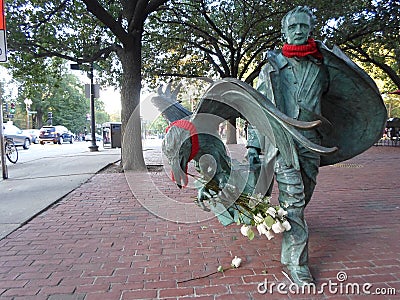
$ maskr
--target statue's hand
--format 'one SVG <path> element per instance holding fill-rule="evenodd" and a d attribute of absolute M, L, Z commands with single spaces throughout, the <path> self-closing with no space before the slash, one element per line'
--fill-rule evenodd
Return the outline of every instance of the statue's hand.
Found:
<path fill-rule="evenodd" d="M 259 156 L 259 152 L 256 148 L 252 147 L 247 148 L 247 152 L 246 157 L 249 163 L 250 167 L 251 170 L 256 169 L 261 163 Z"/>
<path fill-rule="evenodd" d="M 224 188 L 218 193 L 218 196 L 224 201 L 226 201 L 231 204 L 239 197 L 240 193 L 239 189 L 233 185 L 229 184 L 225 184 Z M 231 205 L 229 205 L 225 207 L 229 207 Z"/>

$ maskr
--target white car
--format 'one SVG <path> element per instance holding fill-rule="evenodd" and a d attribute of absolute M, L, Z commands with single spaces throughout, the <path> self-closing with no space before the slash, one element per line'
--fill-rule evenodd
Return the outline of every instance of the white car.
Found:
<path fill-rule="evenodd" d="M 8 137 L 13 139 L 15 145 L 18 146 L 22 147 L 25 149 L 29 149 L 29 148 L 31 144 L 31 139 L 30 135 L 24 134 L 22 130 L 16 126 L 12 124 L 8 123 L 4 123 L 3 125 L 4 137 Z"/>
<path fill-rule="evenodd" d="M 92 139 L 92 138 L 91 134 L 87 134 L 86 136 L 85 134 L 85 141 L 91 141 Z M 103 137 L 100 135 L 97 134 L 95 135 L 96 141 L 102 141 Z"/>
<path fill-rule="evenodd" d="M 39 138 L 40 130 L 38 129 L 28 129 L 24 130 L 21 130 L 24 132 L 22 133 L 31 137 L 31 143 L 38 144 L 39 142 Z"/>

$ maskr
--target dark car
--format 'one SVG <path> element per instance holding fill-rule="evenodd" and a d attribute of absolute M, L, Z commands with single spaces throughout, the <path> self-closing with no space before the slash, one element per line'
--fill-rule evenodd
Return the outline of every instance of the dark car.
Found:
<path fill-rule="evenodd" d="M 31 137 L 28 135 L 23 133 L 23 131 L 15 125 L 7 123 L 3 123 L 4 136 L 7 137 L 12 138 L 16 146 L 19 146 L 24 148 L 25 149 L 29 149 L 29 148 L 31 144 Z"/>
<path fill-rule="evenodd" d="M 56 125 L 58 126 L 43 126 L 40 130 L 39 138 L 40 144 L 43 144 L 47 142 L 52 142 L 55 144 L 63 144 L 61 143 L 66 142 L 73 143 L 74 138 L 72 133 L 68 131 L 68 129 L 64 126 Z"/>
<path fill-rule="evenodd" d="M 68 143 L 72 144 L 74 140 L 75 136 L 72 133 L 68 131 L 69 132 L 65 132 L 61 134 L 59 143 L 61 144 L 62 143 Z"/>

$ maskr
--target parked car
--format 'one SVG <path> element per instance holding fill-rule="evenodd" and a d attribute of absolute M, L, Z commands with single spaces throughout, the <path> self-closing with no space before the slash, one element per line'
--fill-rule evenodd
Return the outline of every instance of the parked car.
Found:
<path fill-rule="evenodd" d="M 38 129 L 25 129 L 27 130 L 22 130 L 24 134 L 30 136 L 31 138 L 31 142 L 35 144 L 38 144 L 39 142 L 39 138 L 40 130 Z"/>
<path fill-rule="evenodd" d="M 12 138 L 16 146 L 22 147 L 25 149 L 29 149 L 30 145 L 31 145 L 31 139 L 30 135 L 24 134 L 22 130 L 16 126 L 12 124 L 8 123 L 3 123 L 4 136 Z"/>
<path fill-rule="evenodd" d="M 101 135 L 95 134 L 96 141 L 102 141 L 103 137 Z M 85 141 L 91 141 L 92 139 L 92 138 L 91 134 L 87 134 L 85 137 Z"/>
<path fill-rule="evenodd" d="M 61 144 L 65 142 L 73 143 L 73 138 L 74 140 L 73 134 L 64 126 L 59 125 L 55 126 L 44 126 L 40 129 L 39 140 L 40 144 L 43 144 L 47 142 L 52 142 L 55 144 Z"/>
<path fill-rule="evenodd" d="M 62 143 L 68 143 L 72 144 L 75 138 L 74 134 L 73 134 L 69 131 L 67 132 L 65 132 L 60 135 L 60 139 L 59 141 L 60 145 Z"/>

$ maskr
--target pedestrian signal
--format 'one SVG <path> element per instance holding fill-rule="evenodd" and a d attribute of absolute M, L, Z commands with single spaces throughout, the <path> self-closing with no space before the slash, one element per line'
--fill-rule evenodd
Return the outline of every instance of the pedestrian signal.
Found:
<path fill-rule="evenodd" d="M 10 105 L 10 111 L 9 109 L 10 114 L 15 114 L 16 107 L 16 103 L 12 102 Z"/>

